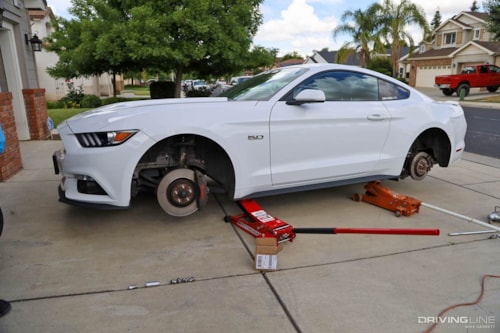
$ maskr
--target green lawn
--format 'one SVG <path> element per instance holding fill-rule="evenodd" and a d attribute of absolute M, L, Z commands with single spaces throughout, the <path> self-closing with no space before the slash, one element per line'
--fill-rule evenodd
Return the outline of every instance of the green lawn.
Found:
<path fill-rule="evenodd" d="M 150 90 L 149 86 L 139 87 L 141 86 L 136 86 L 126 85 L 125 88 L 125 90 L 133 92 L 136 96 L 149 96 L 150 94 Z"/>
<path fill-rule="evenodd" d="M 476 99 L 473 101 L 478 102 L 497 103 L 499 103 L 500 101 L 500 96 L 495 96 L 493 97 L 487 97 L 479 99 Z"/>
<path fill-rule="evenodd" d="M 84 111 L 89 110 L 88 108 L 61 108 L 59 109 L 48 109 L 48 115 L 53 121 L 56 128 L 60 123 L 69 118 Z M 149 86 L 139 87 L 141 86 L 133 86 L 127 85 L 124 90 L 132 92 L 137 96 L 141 97 L 138 99 L 144 99 L 145 97 L 149 97 L 150 93 Z M 136 100 L 134 99 L 127 99 L 130 100 Z"/>
<path fill-rule="evenodd" d="M 53 120 L 54 124 L 56 128 L 60 123 L 69 118 L 84 111 L 89 110 L 88 108 L 65 108 L 61 109 L 48 109 L 48 116 Z"/>

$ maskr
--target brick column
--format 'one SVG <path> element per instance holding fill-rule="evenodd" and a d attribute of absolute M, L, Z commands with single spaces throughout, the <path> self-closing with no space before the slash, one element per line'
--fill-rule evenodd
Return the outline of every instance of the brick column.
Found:
<path fill-rule="evenodd" d="M 32 140 L 45 140 L 50 138 L 50 132 L 48 128 L 48 116 L 45 95 L 45 89 L 22 89 L 25 103 L 29 129 L 30 131 L 30 136 Z"/>
<path fill-rule="evenodd" d="M 12 104 L 12 94 L 9 92 L 0 92 L 0 120 L 6 139 L 6 144 L 4 152 L 0 156 L 0 181 L 4 181 L 22 169 L 22 162 L 19 141 L 17 134 L 15 119 Z"/>

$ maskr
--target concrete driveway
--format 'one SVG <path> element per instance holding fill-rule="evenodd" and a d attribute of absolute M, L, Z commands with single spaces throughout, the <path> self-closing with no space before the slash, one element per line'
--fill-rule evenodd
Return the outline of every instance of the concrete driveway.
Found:
<path fill-rule="evenodd" d="M 294 242 L 286 244 L 278 256 L 278 271 L 263 274 L 253 269 L 254 238 L 222 221 L 225 213 L 216 200 L 211 200 L 205 209 L 187 218 L 179 219 L 164 215 L 153 196 L 144 195 L 134 200 L 129 210 L 105 211 L 77 208 L 57 202 L 59 176 L 53 175 L 51 153 L 62 145 L 58 140 L 21 142 L 24 170 L 0 185 L 0 205 L 4 212 L 6 223 L 0 245 L 0 298 L 12 301 L 12 311 L 0 320 L 0 332 L 386 332 L 424 332 L 442 310 L 452 305 L 476 300 L 481 293 L 481 278 L 487 274 L 500 275 L 500 239 L 489 239 L 492 234 L 448 237 L 448 233 L 488 230 L 481 226 L 426 207 L 411 217 L 396 217 L 394 213 L 350 198 L 355 193 L 363 193 L 363 185 L 351 186 L 264 198 L 257 200 L 266 211 L 297 227 L 440 228 L 441 236 L 325 235 L 298 235 Z M 466 153 L 464 159 L 449 169 L 434 168 L 430 176 L 420 182 L 410 180 L 383 183 L 396 192 L 463 215 L 486 222 L 488 214 L 500 205 L 500 161 Z M 434 332 L 500 332 L 500 279 L 488 278 L 485 284 L 484 296 L 479 304 L 456 308 L 446 313 Z M 228 215 L 241 213 L 236 205 L 223 197 L 219 197 Z M 170 284 L 179 278 L 195 280 L 191 282 Z M 147 282 L 159 282 L 159 286 L 145 287 Z"/>

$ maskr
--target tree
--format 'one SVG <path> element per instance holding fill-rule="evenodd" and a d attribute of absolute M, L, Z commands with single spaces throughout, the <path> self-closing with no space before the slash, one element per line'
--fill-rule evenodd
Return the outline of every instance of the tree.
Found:
<path fill-rule="evenodd" d="M 347 42 L 342 45 L 336 52 L 335 57 L 335 63 L 341 64 L 345 64 L 350 56 L 356 53 L 356 49 L 352 47 L 352 43 Z"/>
<path fill-rule="evenodd" d="M 360 10 L 360 9 L 353 11 L 348 10 L 343 13 L 341 19 L 342 24 L 338 25 L 333 31 L 333 38 L 336 39 L 341 34 L 347 34 L 352 38 L 352 42 L 349 42 L 343 45 L 342 49 L 345 51 L 352 50 L 359 53 L 360 59 L 360 66 L 365 68 L 369 61 L 372 49 L 377 48 L 381 45 L 377 37 L 378 21 L 376 17 L 376 12 L 380 10 L 379 6 L 376 2 L 365 11 Z"/>
<path fill-rule="evenodd" d="M 392 66 L 390 60 L 384 56 L 376 56 L 378 57 L 373 57 L 367 65 L 367 68 L 378 72 L 386 75 L 391 76 L 392 72 Z"/>
<path fill-rule="evenodd" d="M 258 9 L 263 0 L 234 0 L 228 1 L 196 0 L 168 0 L 164 1 L 146 0 L 73 0 L 70 12 L 76 18 L 71 20 L 61 20 L 54 36 L 50 35 L 51 48 L 60 55 L 60 63 L 53 69 L 53 74 L 71 73 L 79 75 L 99 74 L 106 71 L 119 73 L 130 70 L 154 69 L 165 72 L 175 70 L 176 88 L 176 97 L 180 96 L 182 75 L 185 69 L 203 76 L 216 76 L 237 71 L 245 67 L 252 39 L 262 21 L 262 17 Z"/>
<path fill-rule="evenodd" d="M 280 51 L 276 48 L 266 48 L 262 46 L 254 46 L 251 51 L 248 55 L 248 59 L 246 63 L 245 69 L 252 71 L 255 74 L 257 74 L 263 70 L 270 68 L 275 62 L 277 54 Z"/>
<path fill-rule="evenodd" d="M 429 42 L 430 41 L 435 37 L 434 31 L 440 26 L 442 22 L 441 23 L 442 18 L 439 9 L 437 9 L 432 20 L 430 24 L 430 27 L 431 33 L 427 34 L 430 38 Z"/>
<path fill-rule="evenodd" d="M 107 72 L 112 73 L 114 93 L 116 96 L 116 74 L 131 70 L 140 70 L 142 65 L 130 59 L 124 47 L 125 42 L 122 37 L 120 27 L 127 19 L 127 15 L 119 8 L 110 7 L 104 0 L 73 0 L 73 5 L 69 11 L 76 18 L 71 20 L 57 19 L 54 25 L 55 31 L 48 38 L 48 50 L 56 52 L 59 57 L 58 63 L 53 67 L 47 68 L 48 72 L 52 77 L 69 79 L 75 77 L 98 75 Z"/>
<path fill-rule="evenodd" d="M 236 71 L 244 67 L 253 37 L 262 21 L 262 17 L 259 11 L 259 5 L 264 0 L 242 0 L 222 1 L 200 0 L 173 0 L 165 1 L 143 0 L 141 5 L 130 9 L 131 18 L 127 23 L 126 28 L 123 32 L 127 47 L 130 51 L 132 59 L 136 61 L 152 62 L 158 67 L 168 65 L 174 69 L 176 80 L 176 96 L 180 96 L 182 75 L 185 69 L 196 72 L 203 76 L 213 75 L 217 76 Z"/>
<path fill-rule="evenodd" d="M 403 0 L 395 4 L 392 0 L 384 0 L 379 17 L 380 17 L 382 27 L 379 33 L 391 47 L 391 55 L 392 73 L 393 77 L 396 77 L 398 72 L 398 61 L 401 56 L 401 50 L 403 43 L 407 42 L 411 49 L 412 47 L 413 49 L 414 43 L 412 36 L 406 31 L 406 26 L 414 24 L 420 27 L 424 32 L 424 36 L 427 35 L 429 30 L 424 11 L 421 7 L 416 5 L 409 0 Z"/>
<path fill-rule="evenodd" d="M 484 9 L 488 14 L 488 21 L 487 28 L 494 36 L 495 41 L 500 39 L 500 0 L 489 0 L 483 4 Z"/>
<path fill-rule="evenodd" d="M 479 10 L 479 5 L 478 7 L 477 2 L 478 1 L 474 0 L 470 8 L 470 11 L 475 12 Z"/>
<path fill-rule="evenodd" d="M 281 57 L 281 61 L 283 61 L 291 59 L 303 59 L 303 58 L 297 51 L 293 51 L 293 52 L 288 53 Z"/>

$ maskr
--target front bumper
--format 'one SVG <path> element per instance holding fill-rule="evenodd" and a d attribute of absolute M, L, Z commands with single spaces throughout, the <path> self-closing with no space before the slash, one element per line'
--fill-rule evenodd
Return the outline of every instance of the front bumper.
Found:
<path fill-rule="evenodd" d="M 123 207 L 104 203 L 88 202 L 77 200 L 69 199 L 66 195 L 65 187 L 67 178 L 64 175 L 61 179 L 61 183 L 59 184 L 58 189 L 59 201 L 68 204 L 75 206 L 89 208 L 93 208 L 111 210 L 124 209 L 128 207 L 128 206 Z M 63 150 L 58 150 L 53 153 L 52 157 L 54 172 L 56 175 L 61 173 L 63 163 L 65 154 Z"/>
<path fill-rule="evenodd" d="M 435 88 L 436 87 L 439 89 L 450 89 L 450 84 L 435 84 Z"/>
<path fill-rule="evenodd" d="M 61 202 L 84 207 L 92 207 L 108 209 L 122 209 L 130 206 L 132 177 L 135 167 L 144 153 L 143 149 L 152 145 L 152 140 L 143 133 L 138 133 L 121 145 L 109 147 L 87 148 L 82 147 L 69 127 L 65 126 L 59 127 L 59 133 L 65 149 L 54 152 L 52 156 L 54 172 L 61 175 L 61 182 L 59 186 L 59 196 Z"/>
<path fill-rule="evenodd" d="M 119 210 L 128 208 L 129 207 L 124 207 L 106 204 L 100 204 L 88 202 L 84 202 L 75 200 L 68 199 L 65 194 L 65 192 L 61 184 L 60 186 L 59 184 L 58 189 L 59 201 L 67 204 L 79 207 L 88 208 L 100 209 L 105 210 Z"/>

